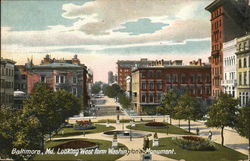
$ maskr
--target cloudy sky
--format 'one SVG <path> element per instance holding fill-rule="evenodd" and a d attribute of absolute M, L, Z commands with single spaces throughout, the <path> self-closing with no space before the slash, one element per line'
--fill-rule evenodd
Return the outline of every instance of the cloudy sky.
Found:
<path fill-rule="evenodd" d="M 95 81 L 101 80 L 107 82 L 108 71 L 116 72 L 116 64 L 117 60 L 139 60 L 140 58 L 173 60 L 176 59 L 182 59 L 186 62 L 195 59 L 201 58 L 207 63 L 210 50 L 210 15 L 204 8 L 213 1 L 209 0 L 177 0 L 157 0 L 82 0 L 78 1 L 66 0 L 34 1 L 30 0 L 26 1 L 16 1 L 6 0 L 1 2 L 1 38 L 2 44 L 1 51 L 2 57 L 13 59 L 19 64 L 24 64 L 28 58 L 33 56 L 35 64 L 39 64 L 41 59 L 47 54 L 59 59 L 62 58 L 72 58 L 74 54 L 77 54 L 81 61 L 94 71 L 94 77 Z"/>

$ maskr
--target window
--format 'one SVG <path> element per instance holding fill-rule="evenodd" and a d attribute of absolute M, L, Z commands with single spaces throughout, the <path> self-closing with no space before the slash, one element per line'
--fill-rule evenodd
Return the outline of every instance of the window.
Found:
<path fill-rule="evenodd" d="M 248 67 L 247 66 L 247 61 L 245 57 L 244 59 L 244 68 Z"/>
<path fill-rule="evenodd" d="M 244 85 L 247 85 L 247 72 L 244 72 Z"/>
<path fill-rule="evenodd" d="M 171 78 L 170 74 L 166 74 L 166 82 L 169 82 L 167 83 L 171 82 Z"/>
<path fill-rule="evenodd" d="M 194 83 L 194 74 L 190 74 L 190 83 Z"/>
<path fill-rule="evenodd" d="M 153 78 L 153 74 L 154 76 L 153 72 L 154 71 L 149 71 L 149 78 Z"/>
<path fill-rule="evenodd" d="M 241 59 L 239 59 L 239 68 L 243 67 L 242 66 Z"/>
<path fill-rule="evenodd" d="M 46 76 L 42 76 L 41 75 L 40 80 L 42 83 L 46 83 Z"/>
<path fill-rule="evenodd" d="M 73 83 L 76 84 L 77 82 L 77 77 L 73 77 Z"/>
<path fill-rule="evenodd" d="M 21 77 L 23 80 L 26 80 L 26 75 L 22 74 Z"/>
<path fill-rule="evenodd" d="M 149 96 L 149 101 L 150 103 L 154 103 L 154 94 L 152 92 Z"/>
<path fill-rule="evenodd" d="M 242 85 L 242 74 L 243 73 L 239 72 L 239 85 Z"/>
<path fill-rule="evenodd" d="M 161 90 L 162 88 L 162 82 L 161 81 L 157 81 L 157 89 Z"/>
<path fill-rule="evenodd" d="M 153 90 L 154 88 L 154 82 L 152 81 L 150 81 L 149 86 L 150 90 Z"/>
<path fill-rule="evenodd" d="M 162 101 L 162 94 L 160 93 L 157 94 L 157 99 L 158 103 L 161 103 Z"/>
<path fill-rule="evenodd" d="M 65 83 L 65 76 L 61 76 L 63 75 L 59 76 L 57 74 L 56 78 L 56 82 L 57 84 L 61 84 Z"/>
<path fill-rule="evenodd" d="M 144 91 L 146 88 L 146 82 L 144 81 L 142 82 L 141 83 L 141 87 Z"/>
<path fill-rule="evenodd" d="M 146 103 L 146 94 L 142 94 L 141 98 L 141 102 L 144 103 Z"/>
<path fill-rule="evenodd" d="M 72 94 L 76 96 L 77 96 L 77 88 L 73 87 L 72 90 Z"/>
<path fill-rule="evenodd" d="M 59 76 L 56 76 L 56 83 L 59 83 Z"/>
<path fill-rule="evenodd" d="M 161 78 L 162 76 L 162 75 L 161 71 L 157 71 L 157 78 Z"/>
<path fill-rule="evenodd" d="M 206 94 L 209 95 L 210 95 L 210 87 L 205 87 Z"/>
<path fill-rule="evenodd" d="M 65 76 L 60 76 L 60 83 L 65 83 Z"/>
<path fill-rule="evenodd" d="M 146 78 L 146 72 L 144 71 L 141 72 L 141 77 L 144 78 Z"/>
<path fill-rule="evenodd" d="M 207 73 L 206 76 L 206 82 L 209 83 L 210 83 L 211 79 L 210 81 L 210 74 Z"/>
<path fill-rule="evenodd" d="M 182 73 L 181 78 L 183 84 L 186 83 L 186 76 L 187 75 L 183 74 Z"/>
<path fill-rule="evenodd" d="M 178 82 L 178 76 L 179 75 L 175 74 L 173 76 L 173 82 L 176 83 Z"/>
<path fill-rule="evenodd" d="M 198 94 L 201 95 L 202 95 L 202 87 L 198 87 Z"/>
<path fill-rule="evenodd" d="M 202 75 L 200 74 L 198 74 L 198 83 L 202 83 Z"/>

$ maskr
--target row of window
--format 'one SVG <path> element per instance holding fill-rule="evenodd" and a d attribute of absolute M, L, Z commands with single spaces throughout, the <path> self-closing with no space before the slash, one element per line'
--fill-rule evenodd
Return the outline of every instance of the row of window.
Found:
<path fill-rule="evenodd" d="M 197 75 L 193 74 L 190 74 L 188 78 L 185 73 L 183 73 L 180 75 L 180 79 L 181 83 L 185 83 L 189 81 L 189 82 L 194 83 L 197 81 L 198 83 L 202 83 L 202 75 L 201 73 Z M 177 74 L 166 74 L 166 82 L 175 82 L 175 83 L 179 82 L 179 75 Z M 210 75 L 208 72 L 206 75 L 206 82 L 209 83 L 210 81 Z M 161 71 L 157 71 L 156 73 L 157 77 L 158 78 L 162 78 Z M 149 71 L 149 77 L 147 78 L 154 78 L 153 71 Z M 146 72 L 142 71 L 141 74 L 141 78 L 146 78 Z"/>
<path fill-rule="evenodd" d="M 12 82 L 6 81 L 2 79 L 0 80 L 1 88 L 8 89 L 14 88 L 14 83 Z"/>
<path fill-rule="evenodd" d="M 216 9 L 218 10 L 213 11 L 211 15 L 212 19 L 217 17 L 218 16 L 222 14 L 222 9 L 220 8 Z"/>
<path fill-rule="evenodd" d="M 239 80 L 238 78 L 239 82 L 239 85 L 250 85 L 250 70 L 247 75 L 247 72 L 241 72 L 237 73 L 239 74 Z"/>
<path fill-rule="evenodd" d="M 56 84 L 64 84 L 66 80 L 64 75 L 57 75 L 56 78 Z M 40 79 L 41 82 L 46 83 L 47 81 L 46 76 L 41 76 Z M 73 77 L 72 80 L 72 81 L 75 85 L 78 81 L 77 77 Z"/>
<path fill-rule="evenodd" d="M 72 87 L 71 92 L 73 95 L 77 96 L 78 95 L 77 88 L 76 87 Z M 56 88 L 56 91 L 63 89 L 61 88 Z"/>
<path fill-rule="evenodd" d="M 248 64 L 247 62 L 247 58 L 242 58 L 244 59 L 240 58 L 238 62 L 239 64 L 238 63 L 239 68 L 245 68 L 250 67 L 250 55 L 248 58 Z"/>
<path fill-rule="evenodd" d="M 144 103 L 148 102 L 149 103 L 161 103 L 162 99 L 162 93 L 151 93 L 145 94 L 147 93 L 141 93 L 141 102 Z M 202 90 L 202 87 L 199 87 L 195 89 L 194 87 L 187 89 L 183 89 L 183 91 L 187 91 L 191 94 L 193 95 L 197 94 L 195 95 L 200 95 L 200 97 L 203 93 L 204 91 L 204 94 L 209 95 L 210 95 L 210 87 L 205 87 L 205 91 Z M 155 99 L 156 97 L 156 101 Z"/>
<path fill-rule="evenodd" d="M 235 73 L 237 72 L 225 72 L 224 75 L 224 80 L 234 80 L 235 78 Z"/>
<path fill-rule="evenodd" d="M 236 50 L 237 52 L 242 51 L 249 50 L 249 45 L 250 47 L 249 41 L 245 41 L 245 42 L 238 43 L 236 46 Z"/>
<path fill-rule="evenodd" d="M 240 106 L 243 106 L 248 105 L 248 104 L 250 100 L 249 101 L 250 97 L 249 99 L 249 93 L 247 92 L 239 92 Z"/>
<path fill-rule="evenodd" d="M 224 58 L 224 66 L 234 66 L 235 65 L 235 61 L 236 57 L 235 56 L 232 56 Z"/>
<path fill-rule="evenodd" d="M 14 76 L 14 70 L 9 68 L 3 68 L 2 66 L 1 72 L 1 76 Z"/>

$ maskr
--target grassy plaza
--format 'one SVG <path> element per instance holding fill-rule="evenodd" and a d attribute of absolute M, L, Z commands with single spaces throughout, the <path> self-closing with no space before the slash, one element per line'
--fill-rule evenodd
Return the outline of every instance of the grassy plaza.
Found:
<path fill-rule="evenodd" d="M 136 126 L 135 127 L 127 126 L 128 129 L 136 130 L 145 131 L 151 132 L 164 133 L 172 134 L 185 135 L 192 135 L 192 133 L 190 133 L 180 128 L 173 125 L 168 124 L 168 128 L 169 126 L 168 130 L 167 128 L 150 128 L 145 126 L 145 123 L 139 123 L 141 124 L 136 124 Z"/>
<path fill-rule="evenodd" d="M 66 137 L 70 136 L 83 135 L 84 132 L 86 134 L 84 135 L 89 134 L 98 133 L 106 131 L 114 130 L 116 128 L 112 126 L 108 127 L 104 126 L 106 125 L 95 124 L 95 127 L 97 127 L 93 129 L 81 130 L 77 130 L 73 128 L 63 128 L 58 132 L 59 133 L 53 136 L 54 137 Z M 63 135 L 62 133 L 63 130 Z"/>
<path fill-rule="evenodd" d="M 175 144 L 173 142 L 171 137 L 167 138 L 160 138 L 159 140 L 160 144 L 159 147 L 152 147 L 152 141 L 150 141 L 150 147 L 154 150 L 163 150 L 170 149 L 168 150 L 174 149 L 174 150 L 176 154 L 163 154 L 163 156 L 170 158 L 179 160 L 181 159 L 185 159 L 185 161 L 231 161 L 235 161 L 247 159 L 247 156 L 241 153 L 216 143 L 214 143 L 216 150 L 212 151 L 196 151 L 186 150 L 181 148 Z"/>
<path fill-rule="evenodd" d="M 72 155 L 59 155 L 56 154 L 52 155 L 37 155 L 32 159 L 35 160 L 74 160 L 78 159 L 87 160 L 100 160 L 98 159 L 102 158 L 102 160 L 109 160 L 111 161 L 116 160 L 122 157 L 123 155 L 102 154 L 94 155 L 80 155 L 76 156 Z M 98 144 L 100 150 L 106 150 L 110 148 L 112 143 L 109 141 L 94 139 L 80 139 L 86 141 L 90 141 Z M 51 148 L 60 144 L 66 143 L 67 142 L 71 140 L 57 140 L 55 141 L 48 141 L 45 146 L 45 148 Z M 118 148 L 125 150 L 127 150 L 127 147 L 124 145 L 119 143 L 118 146 Z"/>

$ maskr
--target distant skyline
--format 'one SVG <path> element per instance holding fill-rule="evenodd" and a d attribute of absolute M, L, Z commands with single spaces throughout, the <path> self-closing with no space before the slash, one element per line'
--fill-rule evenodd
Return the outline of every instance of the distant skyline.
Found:
<path fill-rule="evenodd" d="M 132 0 L 95 0 L 91 1 L 85 0 L 76 1 L 68 0 L 36 1 L 14 1 L 6 0 L 1 2 L 1 30 L 2 34 L 1 39 L 2 43 L 1 52 L 1 57 L 12 59 L 19 64 L 24 64 L 27 60 L 33 56 L 34 63 L 39 64 L 42 58 L 47 54 L 59 59 L 71 59 L 73 55 L 77 54 L 82 63 L 86 64 L 94 73 L 94 81 L 108 81 L 108 72 L 112 71 L 116 74 L 116 62 L 119 60 L 139 60 L 142 58 L 147 58 L 153 60 L 159 59 L 170 60 L 181 59 L 186 62 L 200 58 L 206 63 L 210 54 L 210 14 L 204 8 L 213 1 L 211 0 L 200 1 L 198 0 L 181 0 L 177 2 L 173 0 L 164 1 L 160 0 L 142 0 L 138 1 Z"/>

